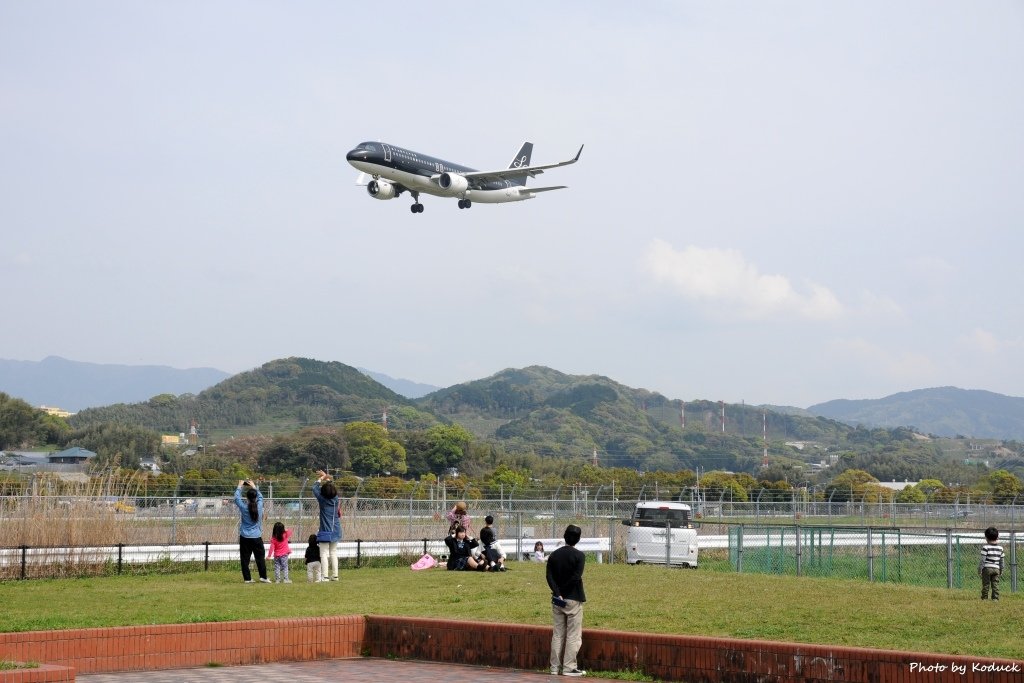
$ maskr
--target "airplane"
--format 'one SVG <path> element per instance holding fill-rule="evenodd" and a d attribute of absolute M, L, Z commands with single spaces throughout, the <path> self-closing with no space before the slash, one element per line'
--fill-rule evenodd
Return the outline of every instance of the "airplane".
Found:
<path fill-rule="evenodd" d="M 532 199 L 537 193 L 561 189 L 567 186 L 557 186 L 526 188 L 526 180 L 549 169 L 576 163 L 583 149 L 582 145 L 573 159 L 553 164 L 530 166 L 533 144 L 525 142 L 506 170 L 480 171 L 390 144 L 379 142 L 363 142 L 347 154 L 347 161 L 360 172 L 356 185 L 365 185 L 370 196 L 380 200 L 390 200 L 408 191 L 414 200 L 411 209 L 412 213 L 423 213 L 424 207 L 419 201 L 420 192 L 441 197 L 458 197 L 458 209 L 469 209 L 473 202 L 488 203 L 499 203 Z M 366 182 L 366 175 L 373 178 Z"/>

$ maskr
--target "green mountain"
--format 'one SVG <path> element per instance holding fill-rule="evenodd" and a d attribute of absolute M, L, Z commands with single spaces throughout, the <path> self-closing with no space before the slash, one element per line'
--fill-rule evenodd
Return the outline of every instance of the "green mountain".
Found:
<path fill-rule="evenodd" d="M 197 394 L 162 394 L 144 402 L 87 409 L 70 418 L 71 426 L 79 430 L 116 424 L 174 433 L 186 431 L 194 419 L 205 443 L 217 443 L 232 435 L 290 432 L 301 426 L 380 420 L 385 411 L 396 439 L 409 439 L 410 453 L 421 446 L 409 430 L 425 429 L 442 422 L 458 422 L 479 437 L 475 466 L 485 468 L 510 455 L 515 466 L 527 466 L 539 456 L 553 456 L 565 468 L 591 461 L 595 454 L 600 465 L 649 471 L 691 469 L 757 472 L 772 479 L 809 477 L 810 468 L 795 470 L 791 466 L 817 462 L 836 454 L 844 466 L 866 469 L 880 478 L 920 478 L 923 474 L 945 471 L 944 480 L 966 481 L 970 472 L 940 469 L 952 461 L 931 439 L 920 438 L 907 429 L 871 429 L 850 426 L 828 418 L 777 412 L 760 407 L 701 401 L 681 402 L 644 389 L 630 388 L 601 375 L 574 376 L 541 366 L 505 370 L 490 377 L 439 390 L 414 402 L 404 398 L 349 365 L 288 357 L 235 376 Z M 772 469 L 759 472 L 765 446 L 764 429 Z"/>
<path fill-rule="evenodd" d="M 912 426 L 920 432 L 946 437 L 965 436 L 964 437 L 1024 440 L 1024 398 L 1012 397 L 982 390 L 966 390 L 953 387 L 941 387 L 898 393 L 881 399 L 863 400 L 835 400 L 811 406 L 809 412 L 849 424 L 882 427 Z"/>
<path fill-rule="evenodd" d="M 596 449 L 600 464 L 648 469 L 675 469 L 700 465 L 717 469 L 749 470 L 762 460 L 764 446 L 763 429 L 766 425 L 771 454 L 802 460 L 801 452 L 784 441 L 820 441 L 828 443 L 845 443 L 850 427 L 821 417 L 782 414 L 753 407 L 730 404 L 725 406 L 725 431 L 722 430 L 722 404 L 706 401 L 680 402 L 647 390 L 627 387 L 603 376 L 571 376 L 546 367 L 534 366 L 521 369 L 508 369 L 487 378 L 442 389 L 419 400 L 417 404 L 446 419 L 460 423 L 481 438 L 493 439 L 512 451 L 533 451 L 541 454 L 591 458 Z"/>
<path fill-rule="evenodd" d="M 301 358 L 288 358 L 269 362 L 254 370 L 235 375 L 196 395 L 158 395 L 145 402 L 86 409 L 69 419 L 72 426 L 78 428 L 101 423 L 114 422 L 136 425 L 163 432 L 185 432 L 194 419 L 203 433 L 221 431 L 278 432 L 304 425 L 341 423 L 360 420 L 380 421 L 386 409 L 390 425 L 400 428 L 424 427 L 437 423 L 435 418 L 416 409 L 410 401 L 378 383 L 355 368 L 336 362 L 326 362 Z"/>

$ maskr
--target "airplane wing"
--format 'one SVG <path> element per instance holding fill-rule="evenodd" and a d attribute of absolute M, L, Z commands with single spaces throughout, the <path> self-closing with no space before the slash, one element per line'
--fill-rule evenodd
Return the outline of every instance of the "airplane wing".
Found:
<path fill-rule="evenodd" d="M 533 177 L 542 173 L 547 169 L 569 165 L 575 163 L 579 160 L 583 148 L 582 144 L 579 150 L 573 159 L 552 164 L 511 168 L 494 171 L 474 171 L 459 174 L 470 180 L 474 180 L 484 182 L 505 180 L 514 178 Z M 543 189 L 535 189 L 531 192 L 543 191 Z M 555 188 L 543 188 L 547 189 L 557 189 Z"/>
<path fill-rule="evenodd" d="M 547 187 L 542 187 L 532 188 L 528 187 L 524 188 L 520 188 L 520 193 L 536 193 L 549 191 L 556 190 L 565 189 L 569 186 L 551 186 Z"/>

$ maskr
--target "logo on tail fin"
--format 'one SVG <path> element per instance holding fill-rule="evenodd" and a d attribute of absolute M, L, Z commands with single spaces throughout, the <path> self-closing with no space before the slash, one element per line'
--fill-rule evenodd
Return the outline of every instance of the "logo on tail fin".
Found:
<path fill-rule="evenodd" d="M 517 168 L 529 167 L 533 149 L 533 144 L 526 141 L 511 162 L 509 166 L 510 169 Z M 509 179 L 509 182 L 515 185 L 525 186 L 526 182 L 526 178 Z"/>

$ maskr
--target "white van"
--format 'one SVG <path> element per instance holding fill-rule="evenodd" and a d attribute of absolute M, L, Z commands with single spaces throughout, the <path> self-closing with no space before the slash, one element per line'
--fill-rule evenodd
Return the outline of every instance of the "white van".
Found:
<path fill-rule="evenodd" d="M 696 568 L 698 556 L 697 534 L 691 522 L 691 506 L 682 503 L 663 501 L 646 501 L 637 503 L 631 519 L 623 520 L 623 524 L 629 527 L 627 535 L 626 561 L 630 564 L 646 563 L 675 565 Z"/>

